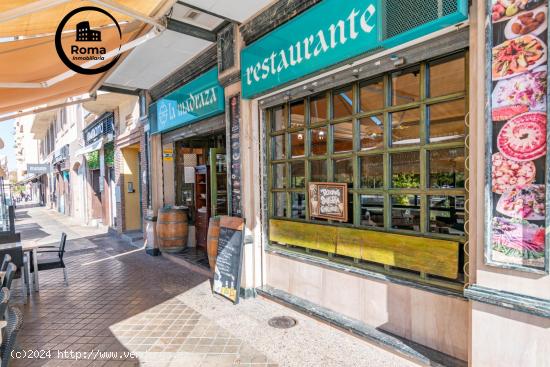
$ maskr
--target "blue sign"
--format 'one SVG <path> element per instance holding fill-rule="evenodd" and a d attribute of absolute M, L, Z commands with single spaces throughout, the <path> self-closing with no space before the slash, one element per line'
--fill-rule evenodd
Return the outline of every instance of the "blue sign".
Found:
<path fill-rule="evenodd" d="M 244 49 L 241 54 L 241 77 L 243 98 L 250 98 L 286 83 L 295 80 L 378 48 L 383 49 L 396 46 L 468 19 L 468 0 L 442 0 L 440 8 L 432 1 L 421 2 L 409 1 L 371 0 L 324 0 Z M 425 21 L 419 23 L 419 18 Z"/>
<path fill-rule="evenodd" d="M 175 91 L 160 99 L 150 106 L 149 116 L 151 117 L 151 130 L 153 134 L 172 130 L 176 128 L 194 123 L 201 120 L 224 112 L 225 108 L 224 88 L 219 84 L 218 77 L 218 69 L 214 68 Z"/>

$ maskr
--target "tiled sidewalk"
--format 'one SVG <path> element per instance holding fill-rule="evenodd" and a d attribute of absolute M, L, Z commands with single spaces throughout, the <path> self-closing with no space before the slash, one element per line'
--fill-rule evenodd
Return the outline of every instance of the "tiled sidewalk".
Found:
<path fill-rule="evenodd" d="M 40 292 L 32 294 L 29 304 L 20 306 L 24 311 L 24 326 L 18 337 L 18 352 L 51 351 L 51 358 L 15 358 L 12 366 L 180 366 L 184 367 L 269 366 L 412 366 L 409 362 L 281 306 L 261 299 L 247 300 L 236 306 L 211 294 L 208 279 L 160 257 L 148 257 L 142 249 L 135 249 L 98 230 L 79 226 L 59 215 L 43 209 L 30 209 L 16 222 L 23 228 L 47 233 L 49 239 L 59 238 L 61 231 L 69 233 L 66 258 L 69 269 L 69 286 L 64 286 L 62 270 L 53 270 L 40 273 Z M 298 326 L 290 330 L 271 329 L 267 325 L 267 318 L 284 313 L 298 319 Z M 16 296 L 15 303 L 22 303 L 22 298 Z M 15 295 L 20 284 L 14 282 Z M 25 229 L 21 233 L 25 240 Z"/>

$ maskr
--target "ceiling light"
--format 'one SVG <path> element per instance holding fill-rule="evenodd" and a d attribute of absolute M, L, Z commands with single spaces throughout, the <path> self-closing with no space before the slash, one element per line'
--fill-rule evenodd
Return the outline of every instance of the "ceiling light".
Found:
<path fill-rule="evenodd" d="M 185 19 L 186 18 L 193 20 L 199 16 L 200 14 L 199 12 L 192 10 L 191 10 L 185 15 Z"/>

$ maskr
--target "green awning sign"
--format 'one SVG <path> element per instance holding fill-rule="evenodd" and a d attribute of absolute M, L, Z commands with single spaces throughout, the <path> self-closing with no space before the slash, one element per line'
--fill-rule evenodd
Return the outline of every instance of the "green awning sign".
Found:
<path fill-rule="evenodd" d="M 224 88 L 219 84 L 218 77 L 218 69 L 214 68 L 173 92 L 160 99 L 150 106 L 149 115 L 151 119 L 151 129 L 152 133 L 157 133 L 164 132 L 187 125 L 191 124 L 212 116 L 223 113 L 225 108 Z"/>
<path fill-rule="evenodd" d="M 383 49 L 393 47 L 468 19 L 468 0 L 426 0 L 421 2 L 410 0 L 324 0 L 244 49 L 241 55 L 241 78 L 244 98 L 251 98 L 269 90 L 378 48 Z"/>

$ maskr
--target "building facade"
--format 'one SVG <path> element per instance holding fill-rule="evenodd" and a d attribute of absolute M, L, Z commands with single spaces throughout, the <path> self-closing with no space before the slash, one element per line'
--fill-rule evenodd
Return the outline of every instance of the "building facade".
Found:
<path fill-rule="evenodd" d="M 76 154 L 79 144 L 85 112 L 80 104 L 76 103 L 63 107 L 34 115 L 30 129 L 30 133 L 34 140 L 38 142 L 38 161 L 34 163 L 49 167 L 44 171 L 39 173 L 35 178 L 40 187 L 41 195 L 43 204 L 64 214 L 84 219 L 82 205 L 80 200 L 74 200 L 73 196 L 78 195 L 83 181 L 82 173 L 78 169 L 79 165 L 76 159 Z M 70 103 L 75 101 L 69 100 L 63 102 Z"/>
<path fill-rule="evenodd" d="M 442 1 L 276 1 L 240 24 L 209 19 L 208 45 L 149 88 L 97 95 L 93 101 L 35 115 L 29 129 L 37 141 L 38 163 L 52 167 L 39 178 L 46 204 L 57 211 L 107 226 L 120 235 L 139 236 L 161 211 L 175 209 L 187 212 L 186 247 L 176 255 L 186 261 L 207 257 L 210 221 L 221 215 L 242 217 L 245 223 L 240 293 L 244 298 L 262 294 L 365 337 L 423 363 L 482 366 L 550 366 L 546 351 L 550 349 L 550 234 L 544 229 L 549 226 L 547 81 L 548 3 L 543 0 L 523 2 L 446 0 Z"/>
<path fill-rule="evenodd" d="M 259 292 L 342 326 L 343 320 L 359 321 L 358 333 L 374 329 L 417 343 L 424 358 L 449 358 L 479 366 L 523 365 L 544 366 L 550 365 L 542 350 L 548 347 L 548 319 L 548 243 L 543 230 L 546 216 L 515 214 L 502 206 L 509 197 L 519 198 L 515 182 L 521 190 L 539 191 L 538 208 L 545 206 L 546 139 L 539 133 L 540 149 L 527 159 L 502 139 L 515 139 L 511 129 L 517 123 L 546 126 L 546 63 L 539 52 L 525 70 L 502 71 L 499 58 L 483 50 L 503 51 L 510 43 L 529 40 L 544 50 L 547 34 L 516 36 L 508 31 L 515 19 L 500 15 L 498 6 L 483 2 L 445 1 L 440 9 L 428 1 L 413 9 L 423 16 L 415 22 L 400 18 L 413 10 L 408 2 L 325 2 L 277 2 L 232 31 L 233 66 L 225 69 L 226 54 L 208 49 L 182 67 L 188 74 L 177 73 L 150 90 L 149 118 L 151 135 L 152 209 L 157 210 L 165 205 L 194 207 L 194 237 L 189 237 L 190 246 L 201 246 L 200 200 L 196 195 L 199 166 L 205 165 L 212 178 L 212 166 L 224 166 L 227 214 L 245 217 L 246 225 L 241 291 L 244 296 Z M 189 97 L 209 87 L 204 75 L 216 72 L 224 91 L 224 112 L 170 124 L 170 92 Z M 536 67 L 539 95 L 512 112 L 509 100 L 515 95 L 510 83 L 532 77 Z M 498 179 L 502 165 L 530 170 L 526 177 L 514 176 L 506 188 Z M 547 3 L 543 1 L 520 6 L 522 14 L 546 11 Z M 506 233 L 519 225 L 513 218 L 529 221 L 520 225 L 539 235 Z M 186 110 L 190 107 L 184 98 L 174 107 Z M 205 194 L 208 202 L 218 202 L 211 190 Z M 195 168 L 195 177 L 185 174 L 187 166 Z M 218 153 L 223 152 L 225 163 L 217 162 Z M 213 206 L 206 207 L 208 217 L 212 217 Z M 521 348 L 513 344 L 521 334 Z M 157 135 L 159 125 L 169 127 Z M 543 175 L 535 177 L 532 166 Z"/>
<path fill-rule="evenodd" d="M 87 158 L 92 191 L 88 196 L 92 203 L 91 215 L 106 225 L 114 232 L 119 235 L 128 235 L 131 241 L 140 241 L 143 237 L 143 208 L 147 208 L 147 196 L 142 193 L 148 193 L 147 186 L 147 159 L 144 127 L 141 117 L 142 109 L 139 96 L 113 93 L 102 93 L 97 96 L 96 100 L 83 104 L 86 109 L 93 112 L 95 119 L 84 129 L 85 147 L 81 150 Z M 90 166 L 90 158 L 97 155 L 97 165 Z"/>

